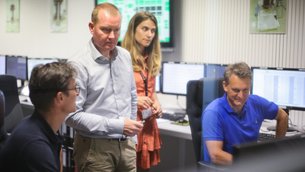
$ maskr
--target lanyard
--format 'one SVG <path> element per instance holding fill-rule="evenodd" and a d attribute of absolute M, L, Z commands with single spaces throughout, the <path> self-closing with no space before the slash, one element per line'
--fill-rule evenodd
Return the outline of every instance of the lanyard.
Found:
<path fill-rule="evenodd" d="M 144 83 L 145 91 L 145 96 L 148 96 L 148 80 L 147 82 L 148 78 L 148 74 L 147 72 L 147 76 L 146 78 L 142 72 L 141 70 L 140 74 Z"/>

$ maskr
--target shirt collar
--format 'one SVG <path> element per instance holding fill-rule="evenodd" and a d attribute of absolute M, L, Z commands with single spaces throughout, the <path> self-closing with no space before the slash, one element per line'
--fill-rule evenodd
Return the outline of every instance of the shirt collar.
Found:
<path fill-rule="evenodd" d="M 118 54 L 118 51 L 116 46 L 112 51 L 112 55 L 111 59 L 109 61 L 109 58 L 104 56 L 97 50 L 92 41 L 92 38 L 89 42 L 89 47 L 91 51 L 91 56 L 94 58 L 92 59 L 98 63 L 103 64 L 109 64 L 110 61 L 111 60 L 112 61 L 116 60 L 116 58 Z"/>
<path fill-rule="evenodd" d="M 230 114 L 240 116 L 244 116 L 246 112 L 246 108 L 247 104 L 248 101 L 246 101 L 244 105 L 240 114 L 239 115 L 236 113 L 234 111 L 231 107 L 227 99 L 227 94 L 225 93 L 222 98 L 224 102 L 224 106 L 226 111 Z"/>
<path fill-rule="evenodd" d="M 32 116 L 30 117 L 32 118 L 36 118 L 39 122 L 40 120 L 39 125 L 42 130 L 46 135 L 52 143 L 53 144 L 58 145 L 62 144 L 63 140 L 59 133 L 60 132 L 54 133 L 54 132 L 50 125 L 47 122 L 38 111 L 35 110 Z"/>

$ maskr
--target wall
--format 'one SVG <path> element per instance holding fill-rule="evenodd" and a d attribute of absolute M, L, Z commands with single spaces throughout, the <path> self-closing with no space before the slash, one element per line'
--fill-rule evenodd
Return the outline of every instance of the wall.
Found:
<path fill-rule="evenodd" d="M 253 66 L 289 67 L 301 68 L 305 68 L 305 51 L 304 47 L 305 37 L 305 0 L 288 0 L 287 16 L 287 23 L 286 34 L 249 34 L 249 27 L 250 1 L 240 0 L 190 0 L 188 1 L 182 1 L 182 45 L 182 60 L 189 61 L 215 63 L 231 63 L 237 61 L 244 61 Z"/>
<path fill-rule="evenodd" d="M 196 62 L 219 63 L 229 63 L 242 60 L 254 66 L 291 67 L 305 68 L 304 48 L 305 36 L 303 32 L 305 28 L 305 1 L 301 0 L 288 0 L 288 10 L 287 34 L 249 34 L 249 1 L 239 0 L 174 0 L 174 48 L 163 52 L 164 60 Z M 94 6 L 94 0 L 78 0 L 68 1 L 68 33 L 50 33 L 50 7 L 52 1 L 42 0 L 34 0 L 20 1 L 21 5 L 20 13 L 21 13 L 20 33 L 5 33 L 5 0 L 0 0 L 0 37 L 1 41 L 0 54 L 15 54 L 44 57 L 49 56 L 61 57 L 65 58 L 71 56 L 75 51 L 89 40 L 91 36 L 88 29 L 88 22 L 90 18 L 91 11 Z"/>
<path fill-rule="evenodd" d="M 5 28 L 6 15 L 5 12 L 5 0 L 0 0 L 0 37 L 1 43 L 0 50 L 0 54 L 25 55 L 32 57 L 51 57 L 68 58 L 80 47 L 90 39 L 90 34 L 88 28 L 88 23 L 90 19 L 91 11 L 94 6 L 94 0 L 78 0 L 68 1 L 68 33 L 51 33 L 50 24 L 50 6 L 52 5 L 50 0 L 20 0 L 20 33 L 6 33 Z"/>

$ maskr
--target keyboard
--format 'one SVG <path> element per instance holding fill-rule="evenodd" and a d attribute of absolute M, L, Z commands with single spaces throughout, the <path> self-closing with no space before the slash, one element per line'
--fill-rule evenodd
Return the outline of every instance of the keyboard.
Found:
<path fill-rule="evenodd" d="M 170 120 L 171 121 L 176 121 L 183 120 L 185 116 L 185 114 L 175 113 L 163 113 L 161 118 Z"/>
<path fill-rule="evenodd" d="M 275 139 L 275 134 L 265 133 L 259 133 L 258 141 L 266 141 Z"/>

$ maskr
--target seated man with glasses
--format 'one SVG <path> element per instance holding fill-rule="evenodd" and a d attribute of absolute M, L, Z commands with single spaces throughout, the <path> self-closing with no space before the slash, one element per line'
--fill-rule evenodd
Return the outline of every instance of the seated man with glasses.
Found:
<path fill-rule="evenodd" d="M 34 106 L 34 112 L 31 116 L 27 117 L 17 126 L 9 137 L 0 153 L 0 171 L 7 171 L 22 172 L 26 171 L 59 172 L 60 170 L 60 155 L 62 140 L 58 132 L 62 123 L 67 115 L 76 110 L 76 98 L 79 93 L 79 88 L 76 84 L 75 79 L 76 75 L 76 71 L 70 64 L 57 62 L 54 62 L 43 65 L 39 65 L 34 68 L 31 75 L 29 83 L 30 99 Z"/>

